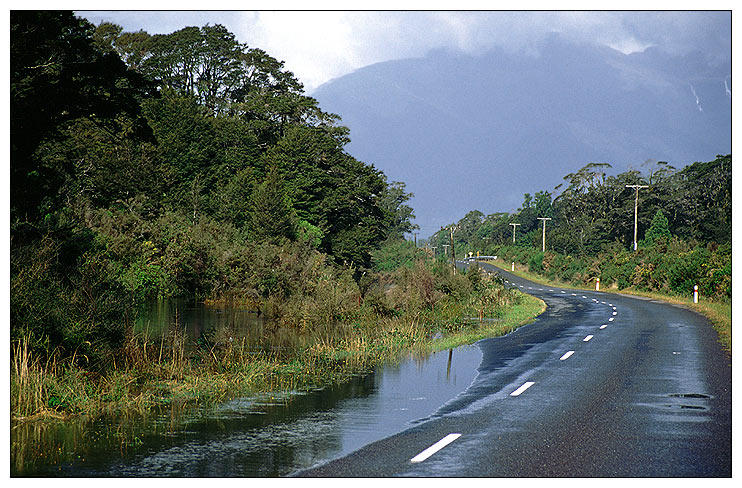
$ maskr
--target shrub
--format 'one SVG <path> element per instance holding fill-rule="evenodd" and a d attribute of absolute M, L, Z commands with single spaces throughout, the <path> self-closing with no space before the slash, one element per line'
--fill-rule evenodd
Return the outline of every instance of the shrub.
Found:
<path fill-rule="evenodd" d="M 690 252 L 678 255 L 668 270 L 668 279 L 671 289 L 677 293 L 687 294 L 692 293 L 694 286 L 703 282 L 708 261 L 710 257 L 708 251 L 704 248 L 697 248 Z"/>
<path fill-rule="evenodd" d="M 371 260 L 374 271 L 393 271 L 401 267 L 412 268 L 418 259 L 424 258 L 424 254 L 422 250 L 415 247 L 414 243 L 401 239 L 387 241 L 382 244 L 379 249 L 371 253 Z"/>
<path fill-rule="evenodd" d="M 531 256 L 528 262 L 529 271 L 540 274 L 543 273 L 544 269 L 543 264 L 544 254 L 542 251 Z"/>

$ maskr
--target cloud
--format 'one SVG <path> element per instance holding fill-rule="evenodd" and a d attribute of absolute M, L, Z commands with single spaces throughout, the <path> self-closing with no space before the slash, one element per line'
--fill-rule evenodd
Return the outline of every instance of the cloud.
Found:
<path fill-rule="evenodd" d="M 143 29 L 151 33 L 171 32 L 184 26 L 221 23 L 235 34 L 240 41 L 265 50 L 277 59 L 285 61 L 286 68 L 295 73 L 309 91 L 329 80 L 374 63 L 396 59 L 423 56 L 432 49 L 450 49 L 475 54 L 497 46 L 511 52 L 515 51 L 533 55 L 537 53 L 539 43 L 546 35 L 556 32 L 569 40 L 602 44 L 628 54 L 654 45 L 676 54 L 693 50 L 703 50 L 719 61 L 728 60 L 731 54 L 731 14 L 727 12 L 670 12 L 560 11 L 545 12 L 531 11 L 381 11 L 322 11 L 196 12 L 154 11 L 144 12 L 121 11 L 117 12 L 79 12 L 97 25 L 102 19 L 118 23 L 128 30 Z"/>

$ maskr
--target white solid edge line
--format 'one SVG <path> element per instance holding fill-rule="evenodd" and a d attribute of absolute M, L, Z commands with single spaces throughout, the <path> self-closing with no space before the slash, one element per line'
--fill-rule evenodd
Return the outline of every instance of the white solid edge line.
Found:
<path fill-rule="evenodd" d="M 517 389 L 510 394 L 510 396 L 518 396 L 534 384 L 534 382 L 526 382 Z"/>
<path fill-rule="evenodd" d="M 421 462 L 425 460 L 461 436 L 461 433 L 451 433 L 428 448 L 421 452 L 410 460 L 411 463 L 417 463 Z"/>
<path fill-rule="evenodd" d="M 569 357 L 576 352 L 571 350 L 567 352 L 562 356 L 561 355 L 560 360 L 563 361 L 569 358 Z"/>
<path fill-rule="evenodd" d="M 593 338 L 593 335 L 589 335 L 587 336 L 582 340 L 585 342 L 586 342 Z"/>

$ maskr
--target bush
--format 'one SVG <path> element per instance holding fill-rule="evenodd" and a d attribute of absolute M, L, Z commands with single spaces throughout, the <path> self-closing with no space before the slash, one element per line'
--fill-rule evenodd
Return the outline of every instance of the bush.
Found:
<path fill-rule="evenodd" d="M 424 252 L 420 249 L 415 247 L 414 243 L 401 239 L 397 239 L 384 242 L 379 249 L 371 253 L 371 260 L 374 271 L 393 271 L 401 267 L 412 268 L 417 260 L 425 257 Z"/>
<path fill-rule="evenodd" d="M 30 346 L 34 353 L 47 358 L 57 347 L 66 355 L 74 355 L 86 365 L 95 363 L 99 364 L 122 344 L 128 329 L 133 322 L 134 298 L 122 284 L 120 265 L 110 259 L 108 254 L 94 246 L 85 251 L 70 264 L 69 242 L 65 244 L 57 238 L 48 236 L 33 244 L 13 251 L 11 281 L 11 340 L 18 340 L 22 337 L 33 337 Z"/>
<path fill-rule="evenodd" d="M 668 270 L 668 279 L 671 289 L 677 293 L 686 294 L 693 293 L 694 285 L 705 284 L 705 273 L 710 256 L 709 252 L 704 248 L 697 248 L 692 251 L 687 253 L 683 253 L 677 256 Z"/>
<path fill-rule="evenodd" d="M 663 215 L 659 215 L 656 235 L 660 237 L 647 240 L 638 252 L 628 251 L 619 241 L 604 245 L 598 255 L 574 257 L 552 252 L 541 253 L 538 249 L 504 246 L 496 252 L 506 260 L 528 265 L 530 271 L 549 278 L 584 285 L 592 284 L 599 277 L 603 286 L 616 285 L 620 290 L 632 286 L 640 290 L 668 292 L 688 296 L 696 283 L 703 295 L 721 299 L 731 299 L 731 245 L 718 246 L 712 243 L 704 247 L 680 240 L 661 231 Z"/>
<path fill-rule="evenodd" d="M 531 256 L 528 262 L 529 271 L 535 273 L 540 274 L 544 272 L 543 262 L 544 256 L 544 252 L 540 252 Z"/>

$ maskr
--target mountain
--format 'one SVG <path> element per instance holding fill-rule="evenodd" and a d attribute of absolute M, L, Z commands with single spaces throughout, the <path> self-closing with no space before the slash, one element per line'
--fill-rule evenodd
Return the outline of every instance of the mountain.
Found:
<path fill-rule="evenodd" d="M 424 57 L 377 63 L 326 83 L 311 93 L 326 111 L 340 114 L 350 130 L 351 143 L 346 148 L 351 155 L 384 171 L 391 181 L 403 181 L 415 196 L 411 201 L 424 237 L 475 209 L 488 213 L 514 210 L 523 202 L 523 194 L 555 189 L 565 175 L 591 162 L 611 162 L 614 174 L 631 168 L 638 169 L 647 160 L 667 161 L 678 168 L 696 161 L 706 161 L 731 152 L 731 97 L 724 82 L 730 85 L 731 63 L 716 64 L 702 52 L 676 57 L 655 48 L 629 55 L 604 47 L 572 43 L 553 35 L 541 43 L 538 55 L 518 55 L 495 49 L 476 56 L 437 50 Z"/>

